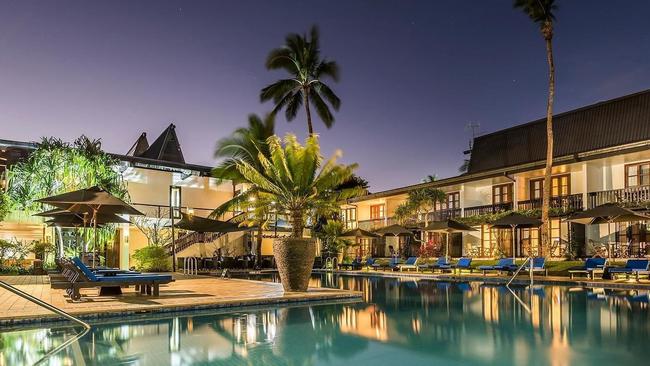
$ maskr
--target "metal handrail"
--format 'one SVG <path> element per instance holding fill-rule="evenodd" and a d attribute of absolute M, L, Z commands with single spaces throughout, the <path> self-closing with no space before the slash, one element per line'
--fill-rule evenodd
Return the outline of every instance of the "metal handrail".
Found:
<path fill-rule="evenodd" d="M 87 334 L 91 330 L 91 326 L 87 323 L 54 306 L 39 299 L 7 283 L 3 281 L 0 281 L 0 287 L 1 287 L 14 294 L 28 300 L 53 312 L 84 327 L 84 331 L 69 339 L 64 342 L 44 355 L 40 360 L 35 363 L 35 365 L 39 365 L 51 357 L 71 344 L 77 341 Z"/>
<path fill-rule="evenodd" d="M 525 260 L 522 265 L 518 268 L 510 279 L 505 286 L 509 286 L 523 268 L 525 267 L 526 263 L 530 263 L 530 271 L 529 269 L 530 277 L 530 284 L 532 287 L 533 283 L 533 272 L 532 257 L 528 256 Z"/>
<path fill-rule="evenodd" d="M 533 258 L 529 256 L 524 261 L 520 267 L 518 268 L 510 279 L 506 284 L 506 288 L 510 291 L 516 300 L 528 313 L 531 313 L 531 309 L 510 287 L 510 285 L 515 278 L 526 265 L 526 263 L 530 263 L 529 274 L 530 272 L 530 283 L 529 287 L 532 294 L 533 278 Z"/>

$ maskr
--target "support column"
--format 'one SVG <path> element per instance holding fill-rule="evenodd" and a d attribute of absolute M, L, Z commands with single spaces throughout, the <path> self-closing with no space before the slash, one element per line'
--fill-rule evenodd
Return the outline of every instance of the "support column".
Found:
<path fill-rule="evenodd" d="M 588 166 L 586 162 L 583 162 L 582 165 L 583 182 L 582 187 L 582 191 L 583 209 L 588 208 L 588 201 L 589 197 L 588 193 L 588 175 L 589 177 L 588 170 Z"/>
<path fill-rule="evenodd" d="M 119 246 L 120 244 L 119 257 L 119 268 L 125 270 L 129 269 L 130 265 L 130 247 L 129 243 L 130 235 L 130 224 L 121 224 L 120 237 Z"/>

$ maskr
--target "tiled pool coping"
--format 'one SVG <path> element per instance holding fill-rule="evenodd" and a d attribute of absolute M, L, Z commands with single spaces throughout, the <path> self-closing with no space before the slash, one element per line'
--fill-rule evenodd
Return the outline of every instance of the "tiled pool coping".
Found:
<path fill-rule="evenodd" d="M 233 279 L 227 280 L 204 277 L 177 280 L 171 287 L 161 288 L 161 296 L 157 297 L 141 296 L 128 289 L 124 296 L 112 297 L 102 297 L 90 296 L 86 298 L 86 302 L 74 303 L 64 296 L 64 291 L 51 289 L 49 283 L 38 281 L 34 283 L 20 283 L 17 287 L 83 320 L 91 321 L 106 318 L 124 317 L 148 314 L 161 314 L 207 310 L 237 309 L 260 306 L 313 303 L 350 302 L 361 301 L 362 292 L 320 288 L 311 288 L 307 293 L 284 293 L 280 284 L 268 282 Z M 62 321 L 61 317 L 35 305 L 28 301 L 10 293 L 3 293 L 0 309 L 0 326 L 6 327 L 24 324 L 33 324 Z"/>
<path fill-rule="evenodd" d="M 473 281 L 500 284 L 508 283 L 510 276 L 496 276 L 494 275 L 484 276 L 480 274 L 470 274 L 464 273 L 460 275 L 444 274 L 430 274 L 414 272 L 364 271 L 366 270 L 354 271 L 342 271 L 338 270 L 332 271 L 317 269 L 313 273 L 330 273 L 353 276 L 400 278 L 427 279 L 431 280 L 460 282 Z M 589 280 L 585 278 L 581 278 L 571 279 L 566 277 L 554 276 L 534 276 L 534 283 L 548 285 L 573 286 L 592 288 L 625 289 L 636 290 L 650 290 L 650 282 L 636 282 L 605 280 Z M 512 283 L 518 285 L 524 285 L 529 284 L 529 278 L 522 274 L 515 279 Z"/>

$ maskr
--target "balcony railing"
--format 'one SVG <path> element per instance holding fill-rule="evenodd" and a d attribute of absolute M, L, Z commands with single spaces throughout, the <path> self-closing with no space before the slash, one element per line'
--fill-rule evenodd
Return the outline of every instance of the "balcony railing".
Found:
<path fill-rule="evenodd" d="M 449 209 L 443 209 L 434 211 L 429 213 L 427 218 L 429 222 L 434 221 L 443 221 L 449 219 L 455 218 L 461 216 L 461 208 L 451 208 Z"/>
<path fill-rule="evenodd" d="M 512 210 L 513 205 L 510 201 L 509 203 L 505 203 L 485 205 L 468 207 L 464 209 L 464 217 L 478 216 L 488 214 L 493 214 L 506 211 Z"/>
<path fill-rule="evenodd" d="M 608 203 L 619 203 L 627 207 L 638 207 L 650 204 L 650 186 L 639 186 L 635 187 L 631 187 L 619 189 L 595 192 L 588 193 L 588 207 L 591 208 Z"/>
<path fill-rule="evenodd" d="M 563 213 L 567 213 L 575 211 L 579 211 L 583 209 L 583 203 L 582 194 L 574 194 L 572 195 L 551 197 L 550 206 L 551 209 L 560 209 Z M 518 210 L 533 210 L 542 208 L 542 199 L 532 199 L 534 200 L 518 201 Z"/>
<path fill-rule="evenodd" d="M 359 220 L 358 223 L 358 228 L 370 231 L 386 226 L 386 222 L 390 221 L 393 218 L 386 218 L 388 219 L 381 218 L 381 219 Z"/>

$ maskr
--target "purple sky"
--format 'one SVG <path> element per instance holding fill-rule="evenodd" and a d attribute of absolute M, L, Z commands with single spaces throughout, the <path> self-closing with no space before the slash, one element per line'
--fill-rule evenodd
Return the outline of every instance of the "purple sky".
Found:
<path fill-rule="evenodd" d="M 360 163 L 359 174 L 369 180 L 373 191 L 416 183 L 431 172 L 441 177 L 456 175 L 471 134 L 464 128 L 468 122 L 480 123 L 482 134 L 544 116 L 546 92 L 546 68 L 543 42 L 536 27 L 507 0 L 333 1 L 290 0 L 227 1 L 2 1 L 0 9 L 0 139 L 33 140 L 52 135 L 72 140 L 81 134 L 102 138 L 106 151 L 125 153 L 142 131 L 146 131 L 151 142 L 173 120 L 188 163 L 213 165 L 214 142 L 245 123 L 248 113 L 264 113 L 273 107 L 259 103 L 259 89 L 283 75 L 263 68 L 268 50 L 281 44 L 287 32 L 305 32 L 312 23 L 321 26 L 323 55 L 338 61 L 342 70 L 341 82 L 332 86 L 343 101 L 335 126 L 328 132 L 319 120 L 314 121 L 326 155 L 338 147 L 344 151 L 344 161 Z M 641 1 L 618 2 L 586 0 L 559 1 L 555 43 L 557 74 L 557 112 L 650 88 L 650 2 Z M 293 131 L 303 138 L 306 134 L 305 114 L 288 124 L 281 114 L 277 122 L 279 133 Z"/>

